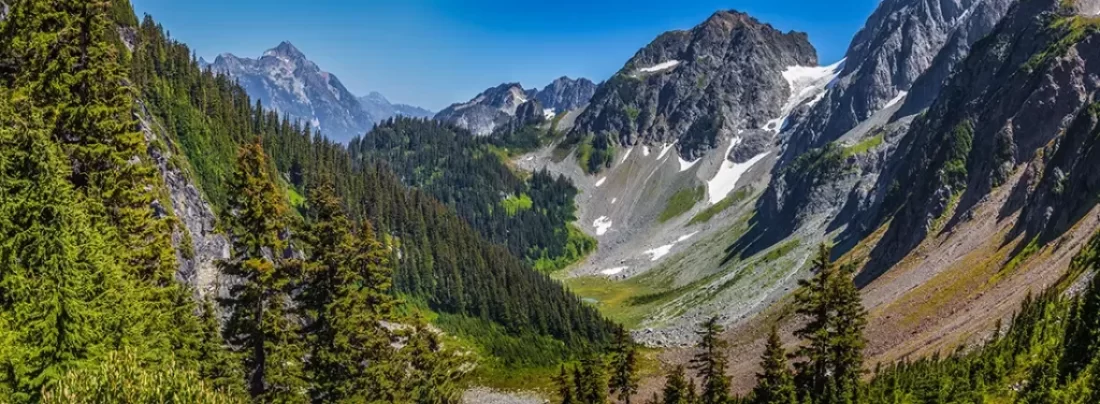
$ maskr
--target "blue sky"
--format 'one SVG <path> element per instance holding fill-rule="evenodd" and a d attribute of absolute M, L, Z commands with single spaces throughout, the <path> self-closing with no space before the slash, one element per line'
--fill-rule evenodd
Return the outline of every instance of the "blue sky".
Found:
<path fill-rule="evenodd" d="M 335 74 L 356 95 L 378 90 L 392 100 L 438 110 L 454 102 L 467 100 L 485 88 L 505 82 L 521 82 L 526 88 L 541 87 L 560 76 L 587 77 L 598 83 L 618 70 L 634 53 L 664 31 L 690 28 L 721 8 L 742 10 L 780 29 L 806 31 L 824 64 L 838 60 L 879 0 L 679 0 L 559 0 L 555 1 L 471 0 L 132 0 L 137 14 L 149 13 L 167 28 L 175 38 L 189 44 L 199 55 L 211 60 L 223 51 L 252 58 L 288 39 L 325 70 Z"/>

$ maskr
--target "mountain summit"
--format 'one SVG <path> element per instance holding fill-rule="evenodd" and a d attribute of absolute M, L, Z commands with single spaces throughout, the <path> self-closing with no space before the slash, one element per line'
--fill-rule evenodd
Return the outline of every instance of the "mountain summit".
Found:
<path fill-rule="evenodd" d="M 347 90 L 335 75 L 323 71 L 290 42 L 282 42 L 276 47 L 267 51 L 258 59 L 241 58 L 228 53 L 218 56 L 210 66 L 215 72 L 227 75 L 239 81 L 249 95 L 261 101 L 263 105 L 307 122 L 335 140 L 346 141 L 354 136 L 363 134 L 373 126 L 375 119 L 363 110 L 355 96 Z"/>

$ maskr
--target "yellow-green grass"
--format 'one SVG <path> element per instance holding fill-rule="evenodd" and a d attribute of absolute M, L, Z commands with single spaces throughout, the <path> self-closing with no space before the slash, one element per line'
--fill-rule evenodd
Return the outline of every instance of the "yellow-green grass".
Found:
<path fill-rule="evenodd" d="M 705 194 L 705 187 L 700 186 L 692 188 L 682 189 L 676 192 L 668 201 L 665 208 L 658 217 L 658 221 L 663 223 L 681 215 L 689 211 L 702 199 Z"/>

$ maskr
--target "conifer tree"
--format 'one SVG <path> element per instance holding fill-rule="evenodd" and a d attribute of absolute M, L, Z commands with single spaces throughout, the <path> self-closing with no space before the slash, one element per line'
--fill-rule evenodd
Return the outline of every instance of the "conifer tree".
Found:
<path fill-rule="evenodd" d="M 591 355 L 581 361 L 582 369 L 583 389 L 578 389 L 577 394 L 579 401 L 586 404 L 604 404 L 608 402 L 608 379 L 605 370 L 605 365 L 602 359 L 596 355 Z"/>
<path fill-rule="evenodd" d="M 619 402 L 630 404 L 632 395 L 637 394 L 639 386 L 637 376 L 637 347 L 621 325 L 616 331 L 615 340 L 612 352 L 612 361 L 611 365 L 612 373 L 609 383 L 612 392 L 616 393 Z"/>
<path fill-rule="evenodd" d="M 702 389 L 700 400 L 701 404 L 726 404 L 730 399 L 730 381 L 725 372 L 727 361 L 724 350 L 728 347 L 728 343 L 720 338 L 720 334 L 725 330 L 719 323 L 717 317 L 712 317 L 703 323 L 701 329 L 697 333 L 701 339 L 699 351 L 691 361 L 693 368 L 702 380 Z"/>
<path fill-rule="evenodd" d="M 686 377 L 684 366 L 677 366 L 667 375 L 663 393 L 663 404 L 693 404 L 695 395 L 693 383 Z"/>
<path fill-rule="evenodd" d="M 555 381 L 558 386 L 558 393 L 561 398 L 561 404 L 575 404 L 574 395 L 574 388 L 573 383 L 567 372 L 564 363 L 560 368 L 560 372 Z"/>
<path fill-rule="evenodd" d="M 444 347 L 438 332 L 429 329 L 422 318 L 416 316 L 413 320 L 412 326 L 406 337 L 407 345 L 401 350 L 406 369 L 405 377 L 399 390 L 400 396 L 395 402 L 430 403 L 447 404 L 460 402 L 462 393 L 461 382 L 465 375 L 462 362 L 454 353 Z"/>
<path fill-rule="evenodd" d="M 86 212 L 85 205 L 66 179 L 70 169 L 62 151 L 51 140 L 41 115 L 18 89 L 15 93 L 0 90 L 0 315 L 3 319 L 0 339 L 7 346 L 0 351 L 0 385 L 4 385 L 15 402 L 37 401 L 42 388 L 54 382 L 66 368 L 96 353 L 111 336 L 105 332 L 113 327 L 105 314 L 114 298 L 126 299 L 119 269 L 108 254 L 114 249 L 100 236 L 105 232 Z"/>
<path fill-rule="evenodd" d="M 797 396 L 792 376 L 787 364 L 787 353 L 782 345 L 777 328 L 773 327 L 769 335 L 761 361 L 762 373 L 757 374 L 757 384 L 753 392 L 753 404 L 797 404 Z"/>
<path fill-rule="evenodd" d="M 259 140 L 242 147 L 237 160 L 237 169 L 232 181 L 230 207 L 229 229 L 234 249 L 234 259 L 221 262 L 220 267 L 224 274 L 241 280 L 230 288 L 230 296 L 224 302 L 231 314 L 225 330 L 227 341 L 241 353 L 250 395 L 261 401 L 303 402 L 307 399 L 302 393 L 306 388 L 301 361 L 304 356 L 298 339 L 298 329 L 286 314 L 291 303 L 288 293 L 291 285 L 293 264 L 284 258 L 288 248 L 286 238 L 281 234 L 285 229 L 286 206 L 268 172 L 268 164 Z"/>
<path fill-rule="evenodd" d="M 843 265 L 830 292 L 835 296 L 836 312 L 832 327 L 831 349 L 834 362 L 832 369 L 840 402 L 860 402 L 860 382 L 863 372 L 864 358 L 862 353 L 866 343 L 863 333 L 867 323 L 866 314 L 858 288 L 854 285 L 855 265 Z"/>
<path fill-rule="evenodd" d="M 241 370 L 240 361 L 226 348 L 214 302 L 207 296 L 203 301 L 200 317 L 201 327 L 201 343 L 199 348 L 198 369 L 199 376 L 205 380 L 209 381 L 214 388 L 237 395 L 244 394 L 244 375 Z"/>

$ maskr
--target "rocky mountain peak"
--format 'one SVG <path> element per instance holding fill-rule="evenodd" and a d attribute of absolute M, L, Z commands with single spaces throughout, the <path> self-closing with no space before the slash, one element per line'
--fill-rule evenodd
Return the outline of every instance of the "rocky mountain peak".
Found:
<path fill-rule="evenodd" d="M 302 52 L 289 41 L 283 41 L 277 46 L 265 52 L 264 56 L 284 57 L 293 60 L 305 60 L 306 58 Z"/>
<path fill-rule="evenodd" d="M 578 139 L 590 136 L 611 136 L 614 143 L 625 145 L 644 144 L 677 144 L 682 157 L 692 160 L 741 129 L 763 129 L 770 122 L 786 114 L 793 86 L 783 74 L 793 67 L 817 67 L 817 55 L 806 34 L 797 32 L 784 33 L 744 13 L 733 11 L 720 11 L 692 29 L 666 32 L 635 54 L 618 73 L 598 88 L 588 108 L 578 118 L 570 138 Z"/>
<path fill-rule="evenodd" d="M 596 84 L 585 78 L 574 79 L 564 76 L 555 80 L 538 92 L 535 97 L 544 107 L 558 112 L 574 110 L 587 104 L 594 94 L 596 89 Z"/>

